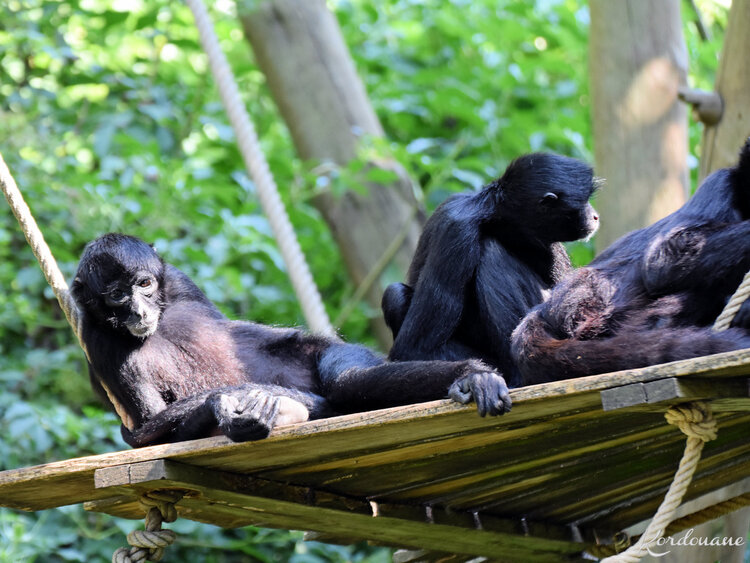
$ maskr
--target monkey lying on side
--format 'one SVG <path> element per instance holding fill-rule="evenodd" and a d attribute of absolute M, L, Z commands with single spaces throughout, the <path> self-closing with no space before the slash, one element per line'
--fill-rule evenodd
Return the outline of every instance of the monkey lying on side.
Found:
<path fill-rule="evenodd" d="M 554 288 L 549 299 L 531 311 L 513 332 L 512 347 L 515 360 L 522 374 L 522 384 L 529 384 L 627 369 L 750 347 L 750 301 L 745 301 L 729 330 L 714 333 L 710 328 L 750 267 L 750 138 L 742 148 L 737 166 L 719 170 L 708 176 L 690 200 L 677 211 L 654 224 L 626 235 L 615 242 L 589 265 L 574 272 Z"/>
<path fill-rule="evenodd" d="M 509 411 L 511 404 L 503 377 L 477 360 L 386 363 L 367 348 L 289 328 L 274 328 L 250 322 L 229 321 L 185 274 L 163 261 L 151 246 L 135 237 L 109 233 L 86 245 L 71 291 L 82 311 L 82 337 L 90 358 L 89 371 L 93 388 L 117 409 L 124 423 L 122 431 L 126 443 L 137 446 L 199 438 L 220 431 L 235 441 L 264 438 L 275 425 L 352 412 L 451 397 L 463 404 L 475 399 L 480 414 L 497 415 Z"/>

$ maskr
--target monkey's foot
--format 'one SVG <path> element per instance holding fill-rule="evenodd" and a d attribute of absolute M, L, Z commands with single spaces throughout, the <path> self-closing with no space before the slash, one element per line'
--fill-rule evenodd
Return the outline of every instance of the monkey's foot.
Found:
<path fill-rule="evenodd" d="M 305 405 L 293 399 L 283 396 L 278 397 L 279 403 L 279 411 L 276 420 L 276 426 L 282 426 L 309 421 L 309 412 Z"/>
<path fill-rule="evenodd" d="M 209 399 L 217 424 L 223 434 L 237 442 L 262 439 L 267 437 L 273 427 L 279 412 L 280 398 L 259 390 L 242 390 L 244 391 L 220 392 Z"/>
<path fill-rule="evenodd" d="M 483 417 L 488 414 L 492 416 L 501 415 L 510 411 L 512 404 L 509 394 L 509 390 L 502 376 L 479 362 L 472 361 L 472 371 L 456 380 L 449 389 L 449 397 L 458 403 L 467 404 L 473 400 L 476 402 L 479 415 Z"/>

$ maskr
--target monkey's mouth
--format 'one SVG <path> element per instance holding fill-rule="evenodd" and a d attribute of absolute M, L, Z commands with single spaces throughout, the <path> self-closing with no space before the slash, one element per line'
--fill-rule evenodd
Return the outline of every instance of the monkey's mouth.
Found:
<path fill-rule="evenodd" d="M 127 329 L 133 336 L 144 339 L 148 337 L 153 334 L 156 330 L 157 326 L 157 322 L 137 322 L 139 323 L 126 324 Z"/>

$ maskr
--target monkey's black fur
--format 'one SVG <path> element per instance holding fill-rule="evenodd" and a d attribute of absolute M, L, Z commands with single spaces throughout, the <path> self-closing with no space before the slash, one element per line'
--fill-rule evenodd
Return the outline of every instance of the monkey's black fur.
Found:
<path fill-rule="evenodd" d="M 138 446 L 203 437 L 219 431 L 238 441 L 265 437 L 275 424 L 293 422 L 340 413 L 400 405 L 450 396 L 463 403 L 475 398 L 480 414 L 501 414 L 511 407 L 504 379 L 479 361 L 386 363 L 367 348 L 289 328 L 274 328 L 254 323 L 227 320 L 186 275 L 161 260 L 152 247 L 135 237 L 109 233 L 88 244 L 84 252 L 71 290 L 82 311 L 82 336 L 90 358 L 89 370 L 93 387 L 104 399 L 126 413 L 135 424 L 131 431 L 123 425 L 123 436 L 130 445 Z"/>
<path fill-rule="evenodd" d="M 553 154 L 537 153 L 520 157 L 512 162 L 501 177 L 478 192 L 453 196 L 437 208 L 426 224 L 408 274 L 407 284 L 393 284 L 385 290 L 382 306 L 386 322 L 393 332 L 395 340 L 389 358 L 396 360 L 452 360 L 478 358 L 500 369 L 511 386 L 518 385 L 518 373 L 509 356 L 511 331 L 531 308 L 542 301 L 546 292 L 570 270 L 569 258 L 561 242 L 575 240 L 592 235 L 598 226 L 598 217 L 588 201 L 595 190 L 592 168 L 578 160 Z"/>
<path fill-rule="evenodd" d="M 513 334 L 512 350 L 526 384 L 614 371 L 750 347 L 750 302 L 745 302 L 729 330 L 717 333 L 709 329 L 750 267 L 750 143 L 749 139 L 742 149 L 737 166 L 716 171 L 705 180 L 692 198 L 680 209 L 649 227 L 632 232 L 614 243 L 587 267 L 577 270 L 555 287 L 549 299 L 530 312 Z"/>

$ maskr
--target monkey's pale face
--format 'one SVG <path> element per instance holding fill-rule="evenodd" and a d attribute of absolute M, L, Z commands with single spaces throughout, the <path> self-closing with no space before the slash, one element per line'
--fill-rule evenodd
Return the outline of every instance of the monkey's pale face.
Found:
<path fill-rule="evenodd" d="M 107 320 L 115 328 L 124 328 L 136 337 L 144 339 L 156 332 L 161 313 L 159 284 L 157 278 L 148 272 L 138 272 L 128 283 L 116 282 L 109 286 L 103 295 L 104 303 L 110 313 Z"/>

